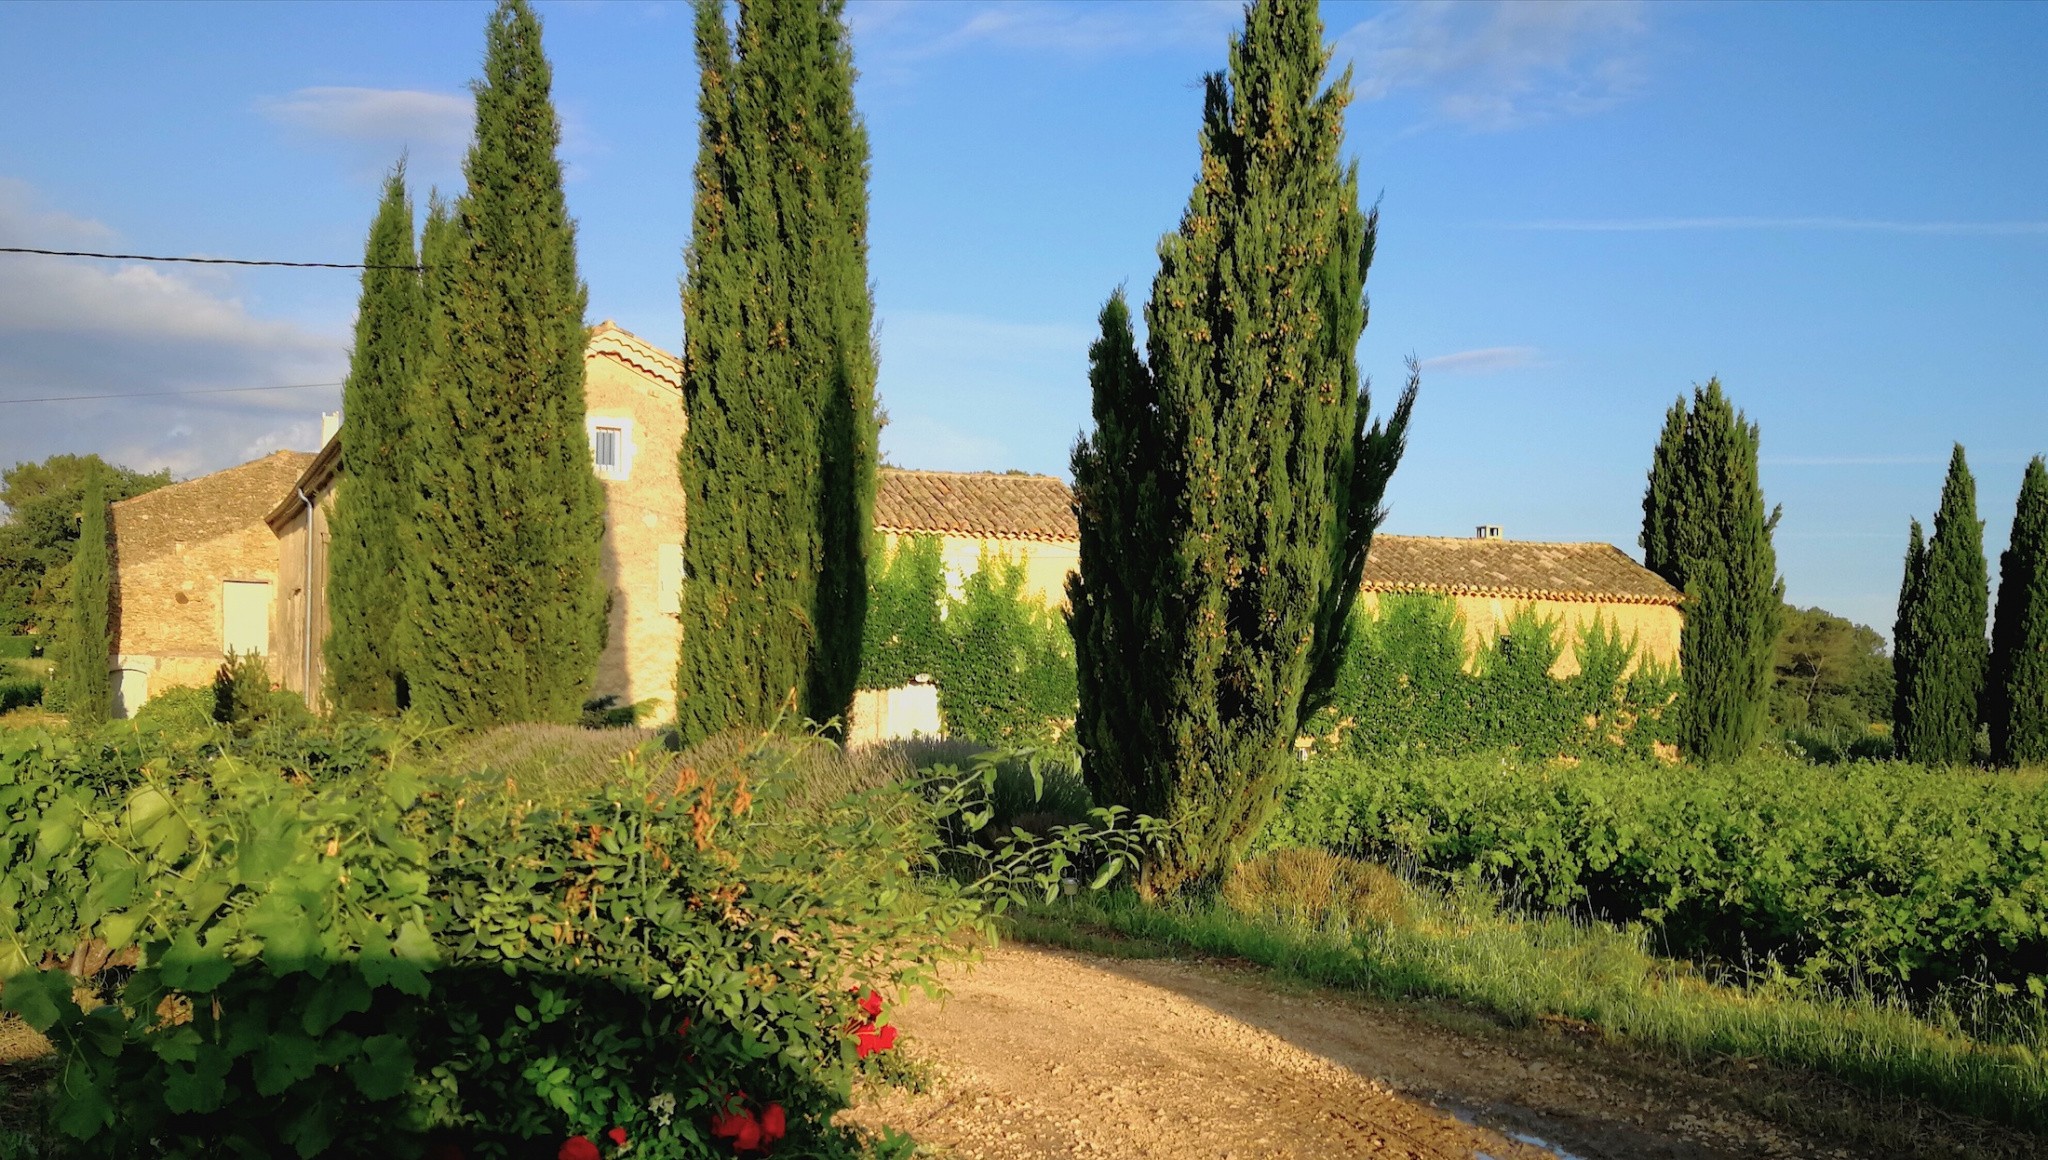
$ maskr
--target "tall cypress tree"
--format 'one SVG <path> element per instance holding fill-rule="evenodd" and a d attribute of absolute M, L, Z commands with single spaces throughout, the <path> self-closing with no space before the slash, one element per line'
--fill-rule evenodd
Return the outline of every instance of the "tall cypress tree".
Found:
<path fill-rule="evenodd" d="M 2010 766 L 2048 763 L 2048 462 L 2038 455 L 2027 464 L 2008 547 L 2001 557 L 2000 581 L 1993 625 L 1989 676 L 1984 708 L 1995 762 Z"/>
<path fill-rule="evenodd" d="M 111 642 L 109 629 L 111 593 L 107 507 L 102 473 L 96 463 L 88 471 L 81 503 L 80 535 L 70 569 L 67 616 L 59 680 L 63 683 L 65 711 L 72 726 L 89 730 L 109 720 L 112 698 L 110 667 Z"/>
<path fill-rule="evenodd" d="M 1901 739 L 1912 731 L 1910 723 L 1913 706 L 1907 699 L 1907 692 L 1915 687 L 1920 647 L 1915 618 L 1919 613 L 1926 574 L 1927 554 L 1923 525 L 1915 518 L 1910 521 L 1909 541 L 1904 562 L 1892 643 L 1894 677 L 1893 698 L 1893 735 L 1896 747 L 1903 748 Z"/>
<path fill-rule="evenodd" d="M 408 514 L 407 408 L 425 353 L 427 326 L 424 292 L 416 265 L 412 207 L 401 164 L 388 179 L 367 242 L 353 353 L 343 395 L 342 473 L 330 518 L 328 601 L 330 624 L 325 651 L 329 699 L 337 707 L 392 715 L 401 707 L 402 674 L 397 636 L 405 605 L 400 537 Z"/>
<path fill-rule="evenodd" d="M 1899 752 L 1909 760 L 1934 765 L 1959 765 L 1972 760 L 1987 667 L 1988 574 L 1982 546 L 1982 523 L 1976 516 L 1974 481 L 1960 443 L 1954 449 L 1919 576 L 1913 584 L 1911 609 L 1902 607 L 1901 618 L 1908 623 L 1913 654 L 1910 666 L 1902 672 L 1898 696 L 1901 712 L 1894 725 Z"/>
<path fill-rule="evenodd" d="M 1342 117 L 1350 97 L 1349 73 L 1323 88 L 1328 58 L 1313 0 L 1255 0 L 1231 46 L 1228 73 L 1207 78 L 1199 177 L 1178 231 L 1164 237 L 1148 310 L 1148 359 L 1139 361 L 1121 294 L 1110 299 L 1090 361 L 1097 429 L 1074 449 L 1081 570 L 1068 586 L 1083 690 L 1078 728 L 1088 782 L 1099 796 L 1167 819 L 1175 838 L 1149 872 L 1151 889 L 1169 892 L 1227 866 L 1276 803 L 1303 712 L 1326 696 L 1388 477 L 1399 459 L 1414 395 L 1413 382 L 1388 423 L 1366 428 L 1370 401 L 1354 357 L 1366 319 L 1364 288 L 1378 223 L 1359 206 L 1357 169 L 1340 160 Z"/>
<path fill-rule="evenodd" d="M 1759 428 L 1731 405 L 1716 378 L 1695 390 L 1689 407 L 1682 396 L 1669 413 L 1655 453 L 1644 502 L 1645 520 L 1641 538 L 1647 566 L 1684 592 L 1678 739 L 1686 754 L 1708 762 L 1732 761 L 1753 749 L 1768 718 L 1773 656 L 1783 605 L 1783 583 L 1777 576 L 1772 538 L 1780 513 L 1766 508 L 1758 476 Z"/>
<path fill-rule="evenodd" d="M 840 0 L 740 0 L 736 55 L 719 0 L 698 0 L 696 35 L 700 80 L 700 134 L 692 235 L 683 287 L 683 400 L 689 420 L 679 464 L 687 503 L 686 574 L 677 693 L 679 729 L 687 741 L 737 726 L 765 726 L 788 707 L 817 722 L 845 716 L 858 672 L 876 475 L 875 361 L 866 251 L 868 146 L 853 100 L 853 65 Z"/>
<path fill-rule="evenodd" d="M 453 207 L 445 237 L 430 244 L 430 373 L 415 393 L 409 444 L 413 481 L 405 571 L 411 654 L 406 673 L 413 709 L 426 721 L 453 725 L 572 720 L 588 694 L 604 639 L 605 592 L 602 577 L 603 495 L 592 466 L 584 422 L 585 290 L 577 274 L 574 229 L 563 194 L 556 119 L 539 23 L 524 0 L 502 0 L 489 22 L 483 80 L 476 87 L 476 137 L 465 161 L 467 192 Z"/>

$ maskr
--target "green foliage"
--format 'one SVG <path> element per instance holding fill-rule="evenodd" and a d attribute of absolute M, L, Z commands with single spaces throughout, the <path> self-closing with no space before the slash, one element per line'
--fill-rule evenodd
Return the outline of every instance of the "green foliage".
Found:
<path fill-rule="evenodd" d="M 1586 625 L 1574 643 L 1579 671 L 1561 678 L 1549 675 L 1562 650 L 1559 625 L 1521 606 L 1477 656 L 1468 660 L 1465 625 L 1452 599 L 1432 594 L 1381 595 L 1375 608 L 1355 610 L 1348 649 L 1339 670 L 1331 706 L 1304 725 L 1325 749 L 1338 748 L 1357 755 L 1449 756 L 1513 748 L 1533 757 L 1627 754 L 1645 757 L 1672 738 L 1671 703 L 1676 691 L 1675 674 L 1645 658 L 1639 664 L 1636 642 L 1606 620 Z"/>
<path fill-rule="evenodd" d="M 1975 484 L 1960 444 L 1954 447 L 1931 537 L 1922 548 L 1916 520 L 1901 595 L 1895 655 L 1897 682 L 1894 733 L 1901 757 L 1933 766 L 1963 764 L 1973 759 L 1989 654 L 1985 630 L 1989 608 L 1988 577 L 1982 545 L 1982 522 L 1976 517 Z"/>
<path fill-rule="evenodd" d="M 62 588 L 80 533 L 81 505 L 87 476 L 96 469 L 101 476 L 105 502 L 112 503 L 168 485 L 172 481 L 168 469 L 146 474 L 107 463 L 97 455 L 58 454 L 39 462 L 20 462 L 0 473 L 0 503 L 7 507 L 6 521 L 0 523 L 0 629 L 10 634 L 32 631 L 48 636 L 58 634 L 63 616 Z"/>
<path fill-rule="evenodd" d="M 393 715 L 402 707 L 403 675 L 398 643 L 405 610 L 401 536 L 408 514 L 409 478 L 407 408 L 424 363 L 428 338 L 426 303 L 419 273 L 408 268 L 418 263 L 413 236 L 413 210 L 402 163 L 389 177 L 364 250 L 365 269 L 355 325 L 355 346 L 343 390 L 342 472 L 331 512 L 327 586 L 330 629 L 324 648 L 330 702 L 337 708 Z"/>
<path fill-rule="evenodd" d="M 1937 772 L 1889 763 L 1819 767 L 1782 760 L 1680 770 L 1648 762 L 1540 763 L 1486 754 L 1462 759 L 1318 760 L 1305 771 L 1265 841 L 1371 855 L 1453 878 L 1501 879 L 1516 896 L 1541 907 L 1584 907 L 1617 920 L 1648 919 L 1673 951 L 1740 963 L 1768 954 L 1808 977 L 1843 980 L 1853 976 L 1920 987 L 1986 974 L 2009 983 L 2048 979 L 2048 857 L 2048 793 L 2038 778 Z"/>
<path fill-rule="evenodd" d="M 1384 488 L 1401 454 L 1415 383 L 1385 425 L 1365 426 L 1371 408 L 1354 356 L 1366 320 L 1364 283 L 1376 240 L 1377 214 L 1360 211 L 1357 168 L 1341 161 L 1342 119 L 1351 95 L 1348 75 L 1323 88 L 1327 61 L 1317 5 L 1303 0 L 1256 0 L 1230 50 L 1229 72 L 1208 76 L 1200 142 L 1204 164 L 1178 231 L 1164 237 L 1147 315 L 1149 352 L 1141 362 L 1121 293 L 1107 303 L 1090 357 L 1095 430 L 1078 444 L 1073 457 L 1081 567 L 1068 592 L 1081 673 L 1078 734 L 1094 796 L 1167 820 L 1175 836 L 1147 883 L 1168 892 L 1227 867 L 1276 802 L 1299 724 L 1328 698 Z"/>
<path fill-rule="evenodd" d="M 1986 689 L 1985 710 L 1994 761 L 2003 765 L 2048 764 L 2048 462 L 2036 455 L 2026 468 L 2007 550 L 2001 556 L 1999 594 L 1993 626 L 1989 676 Z"/>
<path fill-rule="evenodd" d="M 0 636 L 0 659 L 18 660 L 31 658 L 37 655 L 40 649 L 41 642 L 38 637 L 22 635 Z"/>
<path fill-rule="evenodd" d="M 488 25 L 483 79 L 476 87 L 476 137 L 464 163 L 467 191 L 443 223 L 431 222 L 423 246 L 432 341 L 428 364 L 412 397 L 406 453 L 413 479 L 405 552 L 405 674 L 412 712 L 426 725 L 477 726 L 510 721 L 574 721 L 588 696 L 603 642 L 606 595 L 602 576 L 603 494 L 591 463 L 584 423 L 585 289 L 577 273 L 574 230 L 563 195 L 550 67 L 542 51 L 540 24 L 524 0 L 501 0 Z"/>
<path fill-rule="evenodd" d="M 765 728 L 787 710 L 822 723 L 845 719 L 861 662 L 877 458 L 876 370 L 866 252 L 868 144 L 854 104 L 851 48 L 838 0 L 741 0 L 735 50 L 720 0 L 698 0 L 699 139 L 692 233 L 683 288 L 683 402 L 689 421 L 679 461 L 689 517 L 677 698 L 680 735 L 692 743 L 736 727 Z"/>
<path fill-rule="evenodd" d="M 0 838 L 9 871 L 0 892 L 7 1007 L 50 1036 L 64 1059 L 53 1118 L 89 1155 L 416 1155 L 441 1142 L 475 1156 L 508 1156 L 623 1127 L 640 1157 L 699 1157 L 731 1150 L 710 1138 L 710 1115 L 736 1091 L 787 1108 L 792 1154 L 851 1157 L 858 1141 L 829 1123 L 862 1065 L 848 1030 L 856 987 L 891 995 L 932 982 L 935 963 L 959 951 L 958 933 L 985 927 L 975 897 L 1040 896 L 1090 844 L 966 847 L 960 856 L 984 869 L 971 889 L 932 875 L 940 830 L 974 806 L 979 774 L 918 787 L 893 785 L 794 810 L 804 786 L 770 746 L 722 766 L 695 765 L 655 778 L 629 757 L 607 782 L 534 795 L 501 780 L 420 769 L 387 748 L 305 778 L 259 758 L 205 757 L 128 728 L 131 748 L 85 754 L 74 741 L 22 734 L 0 738 Z M 84 939 L 141 952 L 136 970 L 101 977 L 91 1011 L 73 1001 L 74 978 L 34 966 Z"/>
<path fill-rule="evenodd" d="M 215 715 L 220 703 L 220 694 L 216 686 L 171 688 L 158 693 L 148 699 L 131 718 L 138 728 L 167 733 L 174 736 L 196 736 L 210 733 L 219 722 Z"/>
<path fill-rule="evenodd" d="M 262 730 L 301 730 L 310 720 L 310 715 L 298 694 L 274 686 L 262 653 L 237 654 L 231 649 L 224 662 L 216 672 L 212 685 L 212 720 L 226 727 L 235 738 L 248 738 Z"/>
<path fill-rule="evenodd" d="M 0 714 L 20 707 L 38 705 L 44 701 L 45 685 L 40 677 L 25 670 L 23 666 L 4 660 L 0 660 Z"/>
<path fill-rule="evenodd" d="M 1885 641 L 1875 630 L 1815 608 L 1786 606 L 1782 613 L 1781 628 L 1774 652 L 1773 718 L 1780 726 L 1820 735 L 1854 738 L 1868 734 L 1873 724 L 1889 723 L 1894 693 L 1892 661 L 1885 653 Z"/>
<path fill-rule="evenodd" d="M 88 468 L 81 500 L 80 532 L 70 570 L 67 611 L 56 668 L 56 680 L 63 690 L 63 708 L 73 726 L 89 731 L 110 718 L 112 711 L 111 669 L 113 642 L 110 630 L 112 579 L 110 567 L 110 539 L 103 476 L 96 466 Z"/>
<path fill-rule="evenodd" d="M 984 551 L 974 572 L 963 578 L 958 596 L 948 593 L 937 536 L 905 537 L 876 575 L 870 599 L 860 684 L 864 688 L 893 688 L 925 674 L 937 683 L 942 721 L 948 736 L 986 745 L 1038 744 L 1058 740 L 1067 732 L 1076 713 L 1076 674 L 1072 640 L 1061 618 L 1025 589 L 1027 573 L 1020 561 Z"/>
<path fill-rule="evenodd" d="M 1641 538 L 1647 566 L 1685 594 L 1679 665 L 1683 686 L 1677 716 L 1679 745 L 1690 756 L 1710 762 L 1734 761 L 1755 749 L 1770 705 L 1773 645 L 1778 636 L 1784 584 L 1777 577 L 1772 536 L 1781 513 L 1767 510 L 1756 473 L 1760 430 L 1726 400 L 1717 378 L 1694 390 L 1690 409 L 1682 397 L 1669 413 L 1656 451 L 1644 502 L 1645 520 Z"/>

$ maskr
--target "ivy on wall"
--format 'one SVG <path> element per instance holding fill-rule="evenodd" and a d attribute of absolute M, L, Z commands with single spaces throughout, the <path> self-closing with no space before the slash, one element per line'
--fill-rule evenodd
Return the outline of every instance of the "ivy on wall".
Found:
<path fill-rule="evenodd" d="M 1045 742 L 1059 739 L 1070 731 L 1077 707 L 1077 680 L 1072 640 L 1061 616 L 1027 591 L 1025 566 L 1010 557 L 983 552 L 976 570 L 964 578 L 956 595 L 948 589 L 938 536 L 902 538 L 883 566 L 872 568 L 859 683 L 861 688 L 892 688 L 928 674 L 938 686 L 941 718 L 949 736 L 982 743 Z"/>
<path fill-rule="evenodd" d="M 1363 754 L 1406 753 L 1451 755 L 1514 748 L 1532 755 L 1581 757 L 1616 752 L 1647 754 L 1659 743 L 1670 743 L 1674 723 L 1668 711 L 1678 686 L 1674 671 L 1645 657 L 1639 665 L 1637 642 L 1604 619 L 1582 628 L 1574 645 L 1581 671 L 1561 679 L 1549 675 L 1565 646 L 1560 623 L 1522 607 L 1476 655 L 1468 655 L 1465 625 L 1453 600 L 1436 594 L 1382 596 L 1376 610 L 1355 610 L 1353 642 L 1342 664 L 1332 705 L 1305 726 L 1324 746 Z"/>

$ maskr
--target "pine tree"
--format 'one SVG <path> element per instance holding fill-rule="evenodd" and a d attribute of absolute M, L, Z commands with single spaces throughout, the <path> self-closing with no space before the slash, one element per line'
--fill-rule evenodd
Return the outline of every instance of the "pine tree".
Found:
<path fill-rule="evenodd" d="M 1645 519 L 1641 539 L 1647 565 L 1684 593 L 1680 662 L 1681 693 L 1677 734 L 1682 751 L 1707 762 L 1734 761 L 1754 748 L 1768 719 L 1773 675 L 1772 661 L 1783 607 L 1783 583 L 1777 576 L 1772 538 L 1780 513 L 1766 508 L 1758 477 L 1759 428 L 1733 407 L 1715 378 L 1695 390 L 1689 407 L 1682 396 L 1669 412 L 1655 453 L 1644 502 Z"/>
<path fill-rule="evenodd" d="M 2048 462 L 2038 455 L 2027 464 L 2008 547 L 2002 555 L 1985 704 L 1994 762 L 2008 766 L 2048 764 Z"/>
<path fill-rule="evenodd" d="M 689 421 L 679 464 L 687 505 L 686 576 L 677 693 L 679 730 L 687 742 L 738 726 L 765 727 L 787 708 L 820 723 L 845 716 L 859 667 L 876 477 L 875 361 L 866 250 L 868 146 L 853 100 L 851 51 L 839 0 L 741 0 L 735 51 L 718 0 L 699 0 L 696 8 L 700 134 L 692 233 L 684 285 L 683 398 Z"/>
<path fill-rule="evenodd" d="M 401 164 L 389 178 L 366 244 L 364 272 L 355 329 L 355 347 L 343 393 L 342 471 L 330 519 L 328 601 L 330 625 L 325 651 L 329 698 L 336 707 L 392 715 L 402 707 L 402 670 L 398 653 L 398 629 L 404 618 L 401 536 L 408 514 L 407 408 L 425 353 L 427 326 L 424 294 L 416 264 L 412 207 Z"/>
<path fill-rule="evenodd" d="M 1912 731 L 1910 722 L 1913 708 L 1906 695 L 1915 685 L 1920 647 L 1915 619 L 1920 610 L 1926 575 L 1927 557 L 1923 525 L 1915 518 L 1910 521 L 1909 542 L 1905 556 L 1893 636 L 1893 735 L 1896 746 L 1903 746 L 1901 739 Z"/>
<path fill-rule="evenodd" d="M 1932 765 L 1960 765 L 1972 760 L 1989 653 L 1985 630 L 1988 610 L 1988 574 L 1982 546 L 1982 523 L 1976 516 L 1974 481 L 1959 443 L 1953 452 L 1931 536 L 1926 543 L 1918 577 L 1909 580 L 1910 593 L 1902 592 L 1901 618 L 1911 651 L 1911 662 L 1900 670 L 1895 737 L 1900 754 L 1909 760 Z"/>
<path fill-rule="evenodd" d="M 1357 169 L 1340 161 L 1342 118 L 1351 94 L 1348 74 L 1323 88 L 1327 59 L 1317 5 L 1306 0 L 1255 0 L 1231 49 L 1228 72 L 1207 78 L 1200 174 L 1179 230 L 1163 239 L 1148 313 L 1148 358 L 1140 364 L 1121 294 L 1110 299 L 1090 361 L 1097 428 L 1073 452 L 1082 566 L 1068 587 L 1081 676 L 1080 737 L 1087 779 L 1096 796 L 1166 818 L 1176 836 L 1148 873 L 1149 889 L 1170 892 L 1227 867 L 1277 802 L 1302 715 L 1328 697 L 1387 478 L 1399 460 L 1414 394 L 1413 382 L 1388 423 L 1366 428 L 1370 405 L 1354 356 L 1366 319 L 1364 288 L 1378 221 L 1359 207 Z"/>
<path fill-rule="evenodd" d="M 430 346 L 427 371 L 415 392 L 408 446 L 414 483 L 405 564 L 409 646 L 406 675 L 413 710 L 429 723 L 476 726 L 502 721 L 573 721 L 589 691 L 604 638 L 606 597 L 602 576 L 603 495 L 592 466 L 584 422 L 585 290 L 577 275 L 573 221 L 568 216 L 556 151 L 559 135 L 539 23 L 524 0 L 502 0 L 488 26 L 484 78 L 476 87 L 476 137 L 464 164 L 468 190 L 427 245 Z"/>
<path fill-rule="evenodd" d="M 69 722 L 84 731 L 104 723 L 111 716 L 112 696 L 110 668 L 111 640 L 109 629 L 111 596 L 107 507 L 102 473 L 96 465 L 88 472 L 81 503 L 79 540 L 70 568 L 64 649 L 58 679 L 64 686 L 63 699 Z"/>

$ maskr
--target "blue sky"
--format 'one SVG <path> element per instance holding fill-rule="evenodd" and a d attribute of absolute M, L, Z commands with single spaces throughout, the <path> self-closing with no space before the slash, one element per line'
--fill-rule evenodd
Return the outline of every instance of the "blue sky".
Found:
<path fill-rule="evenodd" d="M 1663 411 L 1680 391 L 1715 374 L 1763 430 L 1765 491 L 1786 509 L 1777 544 L 1790 595 L 1889 630 L 1907 518 L 1929 518 L 1951 443 L 1968 446 L 1992 553 L 2002 547 L 2025 457 L 2048 450 L 2048 72 L 2048 5 L 1324 4 L 1329 42 L 1357 70 L 1346 144 L 1384 208 L 1362 366 L 1392 393 L 1407 354 L 1423 359 L 1425 382 L 1410 451 L 1390 490 L 1391 532 L 1463 535 L 1484 521 L 1523 539 L 1607 540 L 1634 552 L 1643 475 Z M 1102 300 L 1119 283 L 1146 294 L 1157 236 L 1174 225 L 1193 175 L 1200 75 L 1221 65 L 1235 3 L 960 3 L 855 3 L 849 9 L 874 155 L 871 243 L 889 457 L 906 466 L 1064 471 L 1070 442 L 1088 421 L 1084 353 Z M 311 260 L 357 260 L 382 171 L 405 149 L 418 183 L 457 187 L 485 4 L 103 5 L 1 5 L 0 245 Z M 336 382 L 343 371 L 356 286 L 347 272 L 223 272 L 0 256 L 0 398 Z M 695 126 L 688 9 L 670 3 L 542 3 L 592 311 L 674 350 Z M 312 440 L 336 388 L 0 406 L 0 462 L 84 449 L 188 475 Z"/>

